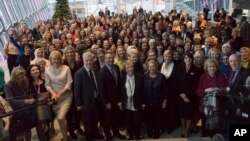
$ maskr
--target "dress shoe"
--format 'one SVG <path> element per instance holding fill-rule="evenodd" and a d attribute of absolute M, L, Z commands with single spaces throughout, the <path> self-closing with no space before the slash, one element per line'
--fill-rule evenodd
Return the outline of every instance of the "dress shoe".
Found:
<path fill-rule="evenodd" d="M 118 139 L 122 140 L 126 140 L 126 136 L 123 135 L 119 133 L 115 135 Z"/>
<path fill-rule="evenodd" d="M 70 137 L 75 140 L 77 140 L 77 136 L 74 132 L 70 132 Z"/>
<path fill-rule="evenodd" d="M 157 139 L 161 136 L 160 135 L 159 133 L 155 133 L 154 135 L 153 133 L 153 139 Z"/>
<path fill-rule="evenodd" d="M 126 139 L 129 140 L 133 140 L 135 138 L 132 136 L 130 136 Z"/>

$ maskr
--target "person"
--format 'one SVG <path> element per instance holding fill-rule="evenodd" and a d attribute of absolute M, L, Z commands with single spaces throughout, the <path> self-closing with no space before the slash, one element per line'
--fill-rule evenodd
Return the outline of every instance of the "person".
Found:
<path fill-rule="evenodd" d="M 3 96 L 4 96 L 4 92 L 5 80 L 5 75 L 4 71 L 2 67 L 0 67 L 0 95 Z"/>
<path fill-rule="evenodd" d="M 168 100 L 167 107 L 165 113 L 163 110 L 163 117 L 167 119 L 163 120 L 163 128 L 167 129 L 168 133 L 170 133 L 177 127 L 178 111 L 177 109 L 178 105 L 176 101 L 178 100 L 176 90 L 178 87 L 177 74 L 179 66 L 173 62 L 173 52 L 170 50 L 166 50 L 163 55 L 164 59 L 164 61 L 160 68 L 160 72 L 166 77 L 166 86 L 168 86 L 169 92 L 168 96 Z"/>
<path fill-rule="evenodd" d="M 45 61 L 46 63 L 45 67 L 46 66 L 47 68 L 50 64 L 50 61 L 46 59 L 45 59 L 44 55 L 44 52 L 42 48 L 37 48 L 39 49 L 36 49 L 34 54 L 35 56 L 35 58 L 29 63 L 31 64 L 35 64 L 42 60 L 42 59 L 45 60 Z"/>
<path fill-rule="evenodd" d="M 5 92 L 6 96 L 9 100 L 8 101 L 13 109 L 13 110 L 17 110 L 21 108 L 26 108 L 24 107 L 30 106 L 36 102 L 36 100 L 30 95 L 29 90 L 29 82 L 26 76 L 25 75 L 26 72 L 24 68 L 20 66 L 18 66 L 12 70 L 11 77 L 10 75 L 10 80 L 6 83 L 5 88 Z M 11 141 L 15 141 L 16 139 L 17 133 L 19 133 L 24 132 L 24 136 L 25 140 L 30 141 L 31 139 L 31 129 L 33 126 L 31 122 L 29 117 L 35 117 L 35 115 L 31 116 L 26 114 L 28 113 L 27 112 L 23 112 L 14 116 L 12 122 L 14 124 L 11 124 L 11 129 L 13 129 L 10 133 L 10 139 Z M 15 123 L 18 120 L 22 121 L 19 125 L 17 122 L 15 126 Z M 21 127 L 16 128 L 16 126 L 21 126 Z"/>
<path fill-rule="evenodd" d="M 7 63 L 10 75 L 14 67 L 18 66 L 18 62 L 17 62 L 19 51 L 17 47 L 15 46 L 13 42 L 9 41 L 4 45 L 4 57 L 7 58 Z M 13 31 L 9 31 L 10 36 L 14 39 L 13 40 L 17 41 L 17 34 Z"/>
<path fill-rule="evenodd" d="M 10 118 L 8 115 L 7 117 L 1 118 L 0 121 L 0 132 L 1 130 L 0 135 L 0 140 L 3 141 L 8 141 L 9 140 L 9 136 L 10 122 Z M 2 112 L 1 114 L 3 114 Z"/>
<path fill-rule="evenodd" d="M 127 129 L 129 136 L 128 140 L 134 140 L 132 139 L 140 140 L 140 128 L 141 124 L 140 119 L 140 111 L 142 108 L 143 103 L 144 105 L 143 96 L 143 90 L 144 82 L 143 77 L 139 75 L 134 73 L 134 64 L 131 60 L 127 60 L 124 65 L 124 68 L 126 73 L 122 77 L 121 87 L 122 91 L 122 105 L 124 110 L 125 108 L 126 123 Z"/>
<path fill-rule="evenodd" d="M 152 138 L 157 139 L 160 137 L 160 132 L 162 120 L 161 117 L 162 109 L 166 109 L 167 103 L 167 96 L 168 92 L 166 89 L 166 79 L 164 75 L 158 72 L 157 68 L 158 68 L 156 60 L 152 60 L 147 62 L 147 67 L 148 73 L 144 75 L 144 93 L 145 105 L 146 121 L 147 131 L 148 137 Z"/>
<path fill-rule="evenodd" d="M 232 54 L 229 58 L 229 63 L 232 70 L 232 71 L 230 74 L 228 85 L 228 94 L 231 96 L 241 97 L 245 97 L 246 93 L 246 88 L 244 87 L 246 80 L 246 79 L 249 74 L 249 72 L 240 65 L 240 58 L 238 55 L 234 54 Z M 229 113 L 228 117 L 230 117 L 229 122 L 229 123 L 234 124 L 245 124 L 243 123 L 247 120 L 245 118 L 241 116 L 242 112 L 244 112 L 244 108 L 243 110 L 244 105 L 244 101 L 241 99 L 236 98 L 229 101 L 228 102 L 228 109 Z"/>
<path fill-rule="evenodd" d="M 38 65 L 30 65 L 27 69 L 26 75 L 29 80 L 30 90 L 30 94 L 35 96 L 33 97 L 39 102 L 43 102 L 48 101 L 50 97 L 48 92 L 45 87 L 45 80 L 41 78 L 41 76 L 40 69 Z M 40 141 L 44 141 L 45 139 L 45 127 L 52 117 L 51 116 L 51 111 L 50 106 L 45 104 L 37 107 L 38 121 L 37 128 L 37 134 Z"/>
<path fill-rule="evenodd" d="M 83 135 L 84 135 L 84 131 L 81 129 L 80 124 L 80 117 L 81 113 L 77 111 L 75 104 L 75 98 L 73 94 L 73 98 L 71 106 L 69 112 L 68 112 L 66 117 L 68 130 L 71 138 L 77 140 L 77 136 L 74 132 L 76 128 L 80 134 Z M 82 63 L 80 62 L 76 62 L 75 59 L 75 52 L 73 47 L 71 46 L 67 46 L 65 49 L 63 64 L 69 67 L 71 72 L 71 76 L 74 76 L 75 72 L 81 68 L 82 67 Z M 72 84 L 72 90 L 74 95 L 74 80 Z"/>
<path fill-rule="evenodd" d="M 206 123 L 210 123 L 208 122 L 210 121 L 206 122 L 206 116 L 210 116 L 205 114 L 204 109 L 205 106 L 204 105 L 203 100 L 206 94 L 210 94 L 213 92 L 220 92 L 225 89 L 225 88 L 227 84 L 227 80 L 225 76 L 219 71 L 218 70 L 218 63 L 216 60 L 212 59 L 207 59 L 205 62 L 204 67 L 205 73 L 202 74 L 199 79 L 199 83 L 197 89 L 196 88 L 196 93 L 199 98 L 199 114 L 201 118 L 202 122 L 202 136 L 212 136 L 214 133 L 207 128 L 206 127 L 210 126 Z M 224 109 L 220 109 L 220 112 L 223 110 Z M 217 127 L 216 128 L 218 131 L 218 127 Z M 223 113 L 219 113 L 219 114 L 223 114 Z M 215 124 L 217 123 L 213 123 L 211 124 Z M 219 128 L 223 128 L 221 127 L 219 127 Z"/>
<path fill-rule="evenodd" d="M 120 70 L 123 70 L 122 66 L 123 68 L 123 65 L 127 59 L 126 54 L 126 52 L 123 46 L 118 46 L 120 47 L 117 47 L 116 55 L 114 63 L 115 64 L 119 67 Z"/>
<path fill-rule="evenodd" d="M 179 107 L 179 111 L 181 120 L 182 130 L 181 137 L 189 137 L 190 133 L 191 121 L 192 121 L 194 117 L 193 116 L 196 110 L 197 96 L 196 98 L 195 91 L 196 89 L 198 84 L 198 80 L 200 75 L 200 69 L 194 66 L 193 61 L 193 55 L 189 53 L 188 53 L 184 55 L 184 65 L 180 66 L 180 68 L 178 74 L 178 89 L 179 101 L 178 99 Z"/>
<path fill-rule="evenodd" d="M 120 139 L 125 139 L 125 136 L 121 135 L 119 131 L 119 125 L 121 121 L 120 116 L 119 118 L 121 108 L 122 110 L 121 97 L 121 78 L 120 71 L 118 66 L 114 64 L 114 57 L 112 53 L 106 53 L 105 57 L 105 61 L 106 65 L 100 70 L 102 85 L 103 83 L 103 89 L 102 87 L 103 92 L 101 96 L 103 101 L 102 102 L 104 105 L 104 111 L 103 109 L 104 115 L 104 131 L 106 138 L 107 141 L 112 140 L 111 129 L 112 127 L 113 136 L 115 136 L 119 138 Z"/>
<path fill-rule="evenodd" d="M 61 131 L 63 136 L 63 140 L 65 141 L 69 140 L 67 138 L 67 132 L 66 115 L 70 108 L 72 101 L 72 96 L 71 85 L 73 80 L 72 79 L 71 73 L 69 67 L 65 65 L 62 65 L 62 54 L 58 51 L 52 51 L 49 58 L 51 65 L 46 68 L 45 73 L 45 86 L 47 90 L 51 95 L 51 98 L 55 100 L 57 104 L 52 106 L 53 111 L 56 113 L 56 117 L 58 120 Z"/>
<path fill-rule="evenodd" d="M 240 50 L 241 62 L 240 63 L 242 67 L 248 70 L 250 70 L 250 62 L 249 64 L 250 60 L 250 49 L 247 47 L 244 47 L 240 48 Z"/>
<path fill-rule="evenodd" d="M 249 45 L 250 41 L 250 25 L 248 21 L 247 22 L 247 18 L 246 16 L 242 16 L 241 19 L 239 26 L 240 32 L 240 37 L 242 37 L 244 43 L 242 44 L 246 46 Z"/>
<path fill-rule="evenodd" d="M 9 141 L 10 129 L 11 117 L 9 116 L 5 117 L 4 117 L 0 119 L 0 140 L 3 141 Z M 9 103 L 4 99 L 3 98 L 1 93 L 0 95 L 0 115 L 5 114 L 5 113 L 13 111 L 13 110 Z"/>
<path fill-rule="evenodd" d="M 90 52 L 86 52 L 82 55 L 84 64 L 76 73 L 75 71 L 74 80 L 74 87 L 75 105 L 77 108 L 77 110 L 82 112 L 82 118 L 84 126 L 85 132 L 85 139 L 88 141 L 93 141 L 96 139 L 100 139 L 104 138 L 102 136 L 98 134 L 97 129 L 98 120 L 98 116 L 100 116 L 101 103 L 100 94 L 102 92 L 100 80 L 100 76 L 93 69 L 94 57 L 92 53 Z"/>

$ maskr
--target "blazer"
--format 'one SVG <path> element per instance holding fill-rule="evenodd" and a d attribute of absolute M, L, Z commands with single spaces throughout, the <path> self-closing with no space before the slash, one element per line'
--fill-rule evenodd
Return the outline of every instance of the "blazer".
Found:
<path fill-rule="evenodd" d="M 83 65 L 75 74 L 74 77 L 74 91 L 75 101 L 76 107 L 81 107 L 84 109 L 82 110 L 87 110 L 87 111 L 91 109 L 95 99 L 94 94 L 94 87 L 92 83 L 89 75 L 87 71 Z M 99 95 L 101 94 L 101 87 L 100 78 L 99 74 L 94 71 L 95 76 L 97 84 Z"/>
<path fill-rule="evenodd" d="M 133 98 L 133 104 L 135 109 L 141 109 L 141 105 L 144 104 L 143 95 L 144 88 L 144 84 L 143 80 L 144 81 L 143 77 L 137 74 L 134 74 L 135 82 L 135 88 Z M 128 96 L 127 98 L 127 93 L 125 84 L 126 84 L 127 75 L 126 74 L 122 76 L 121 88 L 122 90 L 122 104 L 123 108 L 126 108 L 127 100 Z"/>
<path fill-rule="evenodd" d="M 121 76 L 120 71 L 117 65 L 113 64 L 113 66 L 117 75 L 117 84 L 111 73 L 109 69 L 106 64 L 100 71 L 102 87 L 102 94 L 101 96 L 103 104 L 105 105 L 109 103 L 116 104 L 119 102 L 121 102 Z"/>
<path fill-rule="evenodd" d="M 11 98 L 8 101 L 14 110 L 16 110 L 30 105 L 25 103 L 25 99 L 32 98 L 32 96 L 30 94 L 29 82 L 27 78 L 25 76 L 24 82 L 23 80 L 22 86 L 19 85 L 15 82 L 11 80 L 5 85 L 5 90 L 6 98 Z M 17 98 L 14 98 L 15 97 Z"/>
<path fill-rule="evenodd" d="M 245 83 L 247 78 L 249 74 L 247 70 L 242 67 L 241 67 L 232 84 L 228 84 L 229 88 L 230 88 L 228 93 L 230 94 L 228 95 L 235 96 L 240 96 L 239 93 L 241 93 L 244 97 L 246 94 L 246 90 Z M 231 108 L 242 108 L 243 105 L 239 99 L 231 99 L 232 104 L 229 104 Z M 232 106 L 234 107 L 231 107 Z"/>

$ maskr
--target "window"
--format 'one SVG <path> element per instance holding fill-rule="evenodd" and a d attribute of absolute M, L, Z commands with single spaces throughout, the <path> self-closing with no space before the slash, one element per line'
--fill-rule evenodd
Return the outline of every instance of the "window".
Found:
<path fill-rule="evenodd" d="M 27 1 L 25 0 L 19 0 L 22 1 L 24 7 L 26 11 L 26 17 L 30 15 L 31 14 L 31 10 L 29 6 Z"/>
<path fill-rule="evenodd" d="M 9 36 L 7 32 L 3 32 L 1 35 L 1 37 L 0 37 L 3 44 L 6 44 L 9 39 Z"/>
<path fill-rule="evenodd" d="M 28 13 L 27 15 L 27 11 L 26 11 L 24 6 L 21 0 L 18 0 L 17 2 L 21 12 L 23 16 L 23 20 L 26 16 L 27 18 Z"/>
<path fill-rule="evenodd" d="M 11 3 L 13 7 L 13 9 L 15 13 L 18 20 L 19 23 L 22 19 L 22 14 L 19 8 L 18 4 L 16 0 L 11 0 Z"/>
<path fill-rule="evenodd" d="M 4 61 L 3 50 L 3 45 L 0 41 L 0 62 L 3 61 Z"/>
<path fill-rule="evenodd" d="M 0 33 L 4 28 L 1 21 L 0 22 Z"/>
<path fill-rule="evenodd" d="M 13 8 L 10 2 L 8 1 L 10 0 L 4 0 L 5 7 L 11 20 L 12 24 L 16 22 L 17 22 L 17 18 L 14 11 L 13 12 Z"/>
<path fill-rule="evenodd" d="M 35 3 L 35 1 L 33 0 L 31 0 L 30 3 L 33 10 L 32 13 L 35 13 L 37 10 Z"/>
<path fill-rule="evenodd" d="M 6 29 L 11 25 L 11 21 L 10 20 L 7 12 L 5 8 L 5 6 L 3 2 L 4 1 L 0 1 L 0 10 L 1 8 L 0 13 L 0 18 L 2 21 L 5 28 Z"/>

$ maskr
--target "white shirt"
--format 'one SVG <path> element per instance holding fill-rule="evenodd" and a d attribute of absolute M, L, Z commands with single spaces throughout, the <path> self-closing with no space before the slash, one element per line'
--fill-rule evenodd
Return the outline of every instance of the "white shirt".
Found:
<path fill-rule="evenodd" d="M 135 79 L 134 75 L 131 76 L 127 75 L 126 80 L 125 86 L 127 95 L 127 98 L 126 109 L 134 111 L 138 110 L 134 108 L 133 97 L 134 97 L 135 83 Z"/>
<path fill-rule="evenodd" d="M 170 74 L 171 75 L 174 65 L 174 63 L 173 62 L 167 66 L 166 67 L 166 63 L 164 62 L 161 69 L 161 73 L 167 78 L 169 78 Z"/>

